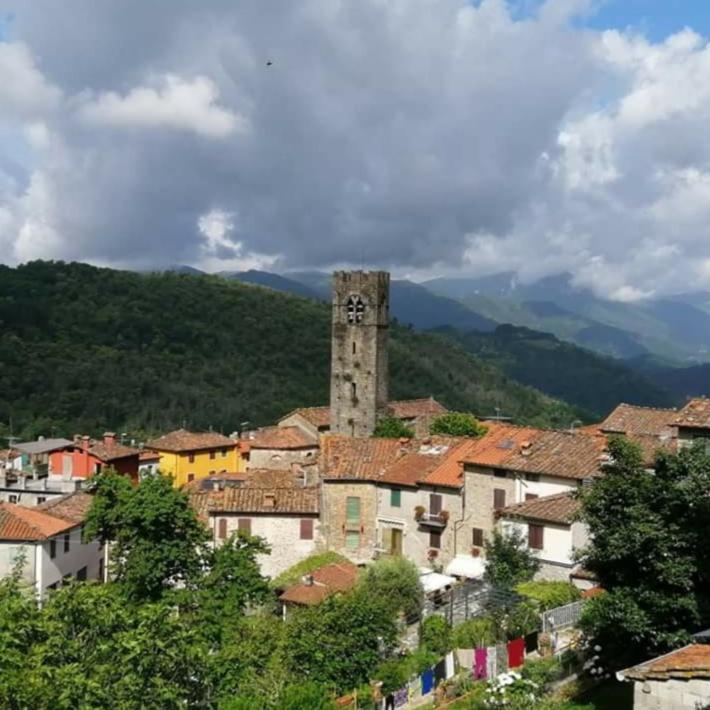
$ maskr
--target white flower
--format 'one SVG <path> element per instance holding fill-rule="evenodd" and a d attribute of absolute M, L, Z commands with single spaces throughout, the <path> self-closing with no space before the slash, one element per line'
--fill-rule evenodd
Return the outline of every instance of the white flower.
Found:
<path fill-rule="evenodd" d="M 596 652 L 600 652 L 602 649 L 602 647 L 598 644 L 594 646 L 594 651 Z"/>

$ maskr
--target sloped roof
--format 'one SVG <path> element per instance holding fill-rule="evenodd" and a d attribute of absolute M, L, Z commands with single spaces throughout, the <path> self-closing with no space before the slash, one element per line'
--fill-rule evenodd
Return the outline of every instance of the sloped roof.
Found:
<path fill-rule="evenodd" d="M 53 516 L 74 524 L 81 524 L 85 519 L 94 497 L 88 493 L 82 491 L 78 491 L 62 496 L 53 498 L 48 501 L 37 506 L 36 509 Z"/>
<path fill-rule="evenodd" d="M 192 505 L 203 516 L 215 513 L 257 513 L 280 514 L 318 514 L 320 498 L 318 488 L 314 487 L 290 488 L 263 488 L 235 487 L 213 492 L 203 491 L 189 493 L 189 498 Z"/>
<path fill-rule="evenodd" d="M 457 439 L 446 454 L 435 468 L 423 478 L 421 482 L 426 485 L 459 488 L 463 485 L 463 467 L 462 460 L 471 452 L 480 446 L 480 442 L 483 437 L 471 438 Z"/>
<path fill-rule="evenodd" d="M 358 438 L 339 435 L 327 435 L 322 439 L 320 465 L 324 479 L 379 481 L 385 472 L 393 463 L 406 454 L 411 452 L 413 448 L 409 440 L 400 441 L 396 439 L 376 438 Z"/>
<path fill-rule="evenodd" d="M 580 503 L 568 493 L 562 493 L 528 500 L 508 506 L 498 511 L 500 517 L 508 518 L 512 517 L 564 524 L 570 524 L 580 508 Z"/>
<path fill-rule="evenodd" d="M 72 441 L 62 438 L 51 438 L 49 439 L 43 439 L 35 441 L 17 443 L 13 444 L 13 448 L 23 453 L 31 455 L 46 453 L 65 448 L 74 444 Z"/>
<path fill-rule="evenodd" d="M 327 597 L 337 592 L 345 592 L 352 588 L 357 581 L 358 569 L 354 564 L 347 562 L 339 562 L 326 565 L 313 571 L 310 575 L 313 579 L 313 584 L 300 583 L 287 588 L 279 597 L 282 601 L 305 605 L 314 605 L 320 603 Z"/>
<path fill-rule="evenodd" d="M 318 441 L 313 437 L 308 435 L 301 427 L 295 426 L 282 427 L 276 426 L 262 428 L 249 434 L 248 442 L 251 448 L 258 449 L 284 449 L 289 450 L 293 449 L 314 448 L 318 448 Z"/>
<path fill-rule="evenodd" d="M 328 427 L 330 424 L 330 406 L 322 406 L 318 407 L 304 407 L 293 410 L 278 420 L 281 421 L 295 415 L 298 415 L 302 417 L 311 424 L 317 428 L 322 427 Z"/>
<path fill-rule="evenodd" d="M 461 462 L 486 467 L 494 467 L 502 465 L 505 461 L 519 451 L 522 445 L 533 441 L 535 437 L 543 433 L 542 430 L 528 427 L 521 427 L 499 422 L 484 422 L 488 429 L 484 436 L 472 441 L 471 446 L 462 454 Z"/>
<path fill-rule="evenodd" d="M 105 462 L 133 456 L 140 456 L 141 450 L 136 448 L 123 445 L 117 442 L 108 443 L 104 442 L 96 442 L 90 446 L 89 453 L 101 460 Z"/>
<path fill-rule="evenodd" d="M 583 479 L 599 474 L 605 459 L 606 437 L 577 432 L 555 431 L 540 431 L 532 440 L 529 447 L 520 448 L 510 456 L 501 461 L 498 467 L 516 471 L 542 474 L 564 478 Z"/>
<path fill-rule="evenodd" d="M 673 435 L 672 424 L 678 414 L 677 409 L 672 409 L 645 407 L 621 403 L 598 426 L 599 430 L 606 433 L 616 433 L 630 435 L 652 436 L 669 438 Z"/>
<path fill-rule="evenodd" d="M 407 453 L 386 469 L 380 479 L 380 482 L 390 484 L 414 487 L 429 474 L 440 466 L 443 458 L 442 454 L 436 455 L 417 453 Z"/>
<path fill-rule="evenodd" d="M 228 437 L 215 432 L 191 432 L 184 429 L 178 429 L 149 442 L 145 445 L 149 448 L 160 451 L 183 452 L 205 449 L 232 447 L 236 447 L 236 442 Z"/>
<path fill-rule="evenodd" d="M 677 416 L 673 421 L 673 425 L 686 428 L 710 428 L 710 398 L 700 397 L 689 400 L 685 406 L 681 408 Z"/>
<path fill-rule="evenodd" d="M 0 503 L 0 540 L 21 541 L 38 541 L 46 539 L 76 527 L 77 523 L 66 520 L 47 513 L 37 508 L 27 508 L 16 504 Z"/>
<path fill-rule="evenodd" d="M 643 681 L 644 680 L 667 680 L 673 678 L 688 680 L 694 678 L 710 679 L 710 644 L 691 644 L 620 672 L 626 679 Z"/>

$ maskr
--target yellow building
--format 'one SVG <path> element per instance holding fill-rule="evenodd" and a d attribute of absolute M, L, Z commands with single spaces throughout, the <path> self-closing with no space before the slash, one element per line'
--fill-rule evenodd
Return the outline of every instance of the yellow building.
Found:
<path fill-rule="evenodd" d="M 159 470 L 161 474 L 172 476 L 175 487 L 180 487 L 186 483 L 203 478 L 213 473 L 228 472 L 240 472 L 245 468 L 240 452 L 238 442 L 223 435 L 213 432 L 197 433 L 179 429 L 147 443 L 146 447 L 159 453 L 160 457 Z"/>

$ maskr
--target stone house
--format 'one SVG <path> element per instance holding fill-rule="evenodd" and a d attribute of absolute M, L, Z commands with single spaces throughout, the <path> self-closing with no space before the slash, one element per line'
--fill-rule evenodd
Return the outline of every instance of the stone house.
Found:
<path fill-rule="evenodd" d="M 496 423 L 490 425 L 488 434 L 481 440 L 480 447 L 468 453 L 463 460 L 464 469 L 466 510 L 465 527 L 472 546 L 484 555 L 483 543 L 495 526 L 497 513 L 509 506 L 531 500 L 570 492 L 582 485 L 584 481 L 600 474 L 603 465 L 606 461 L 606 437 L 582 432 L 544 431 Z"/>
<path fill-rule="evenodd" d="M 706 442 L 710 441 L 710 398 L 699 397 L 689 400 L 672 421 L 672 425 L 677 428 L 678 447 L 689 446 L 695 441 L 700 440 Z"/>
<path fill-rule="evenodd" d="M 707 641 L 707 632 L 696 635 L 697 642 L 616 673 L 618 679 L 634 682 L 634 710 L 684 710 L 710 707 L 710 645 Z"/>
<path fill-rule="evenodd" d="M 279 598 L 283 606 L 283 614 L 285 619 L 287 608 L 291 606 L 311 606 L 319 604 L 328 597 L 338 593 L 346 592 L 354 587 L 360 570 L 357 566 L 349 562 L 334 562 L 315 569 L 297 583 L 288 587 L 280 594 Z"/>
<path fill-rule="evenodd" d="M 105 551 L 99 543 L 94 541 L 85 544 L 82 539 L 82 525 L 91 502 L 91 496 L 83 492 L 77 492 L 31 508 L 15 504 L 0 503 L 0 577 L 10 573 L 18 559 L 24 559 L 23 578 L 34 587 L 37 598 L 41 600 L 49 589 L 58 588 L 66 578 L 105 580 Z"/>
<path fill-rule="evenodd" d="M 313 435 L 302 428 L 295 426 L 272 426 L 249 432 L 244 436 L 249 448 L 247 468 L 289 469 L 294 465 L 310 465 L 315 463 L 319 449 L 318 437 Z"/>
<path fill-rule="evenodd" d="M 497 512 L 501 529 L 505 531 L 516 530 L 521 533 L 529 548 L 542 563 L 536 578 L 547 580 L 570 581 L 576 565 L 574 558 L 575 550 L 583 548 L 587 544 L 589 536 L 587 527 L 583 522 L 575 520 L 581 504 L 569 493 L 560 493 L 555 495 L 533 498 L 506 507 Z"/>
<path fill-rule="evenodd" d="M 253 485 L 227 486 L 217 490 L 193 490 L 189 492 L 190 501 L 211 532 L 213 544 L 218 545 L 238 531 L 263 538 L 270 547 L 270 553 L 257 556 L 263 575 L 273 578 L 288 568 L 322 548 L 320 523 L 319 519 L 320 501 L 319 489 L 315 487 L 257 487 Z"/>

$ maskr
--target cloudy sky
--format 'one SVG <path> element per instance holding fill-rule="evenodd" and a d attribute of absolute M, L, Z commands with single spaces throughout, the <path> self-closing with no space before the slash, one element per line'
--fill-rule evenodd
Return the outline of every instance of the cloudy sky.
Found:
<path fill-rule="evenodd" d="M 170 0 L 0 0 L 0 261 L 13 264 L 37 258 L 72 259 L 133 269 L 187 263 L 208 270 L 255 268 L 283 270 L 366 264 L 418 279 L 434 275 L 482 275 L 513 269 L 525 280 L 567 271 L 602 296 L 623 300 L 710 287 L 710 10 L 708 0 L 479 0 Z"/>

